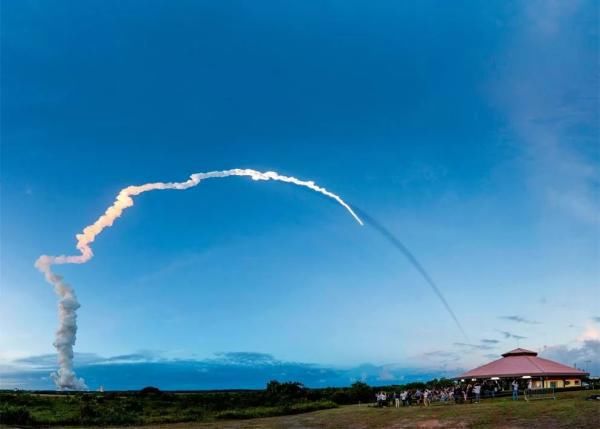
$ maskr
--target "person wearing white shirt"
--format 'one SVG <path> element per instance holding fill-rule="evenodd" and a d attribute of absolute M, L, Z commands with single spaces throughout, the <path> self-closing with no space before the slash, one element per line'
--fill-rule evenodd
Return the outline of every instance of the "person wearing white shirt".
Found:
<path fill-rule="evenodd" d="M 431 393 L 429 389 L 425 389 L 423 393 L 423 402 L 424 406 L 429 406 L 430 404 L 430 397 Z"/>
<path fill-rule="evenodd" d="M 512 381 L 512 399 L 514 400 L 518 400 L 518 397 L 519 385 L 516 379 Z"/>
<path fill-rule="evenodd" d="M 479 403 L 480 399 L 481 389 L 481 385 L 478 383 L 477 382 L 473 388 L 473 392 L 475 396 L 475 402 L 478 403 Z"/>
<path fill-rule="evenodd" d="M 408 393 L 405 389 L 401 394 L 400 397 L 402 401 L 403 406 L 407 406 L 407 397 Z"/>

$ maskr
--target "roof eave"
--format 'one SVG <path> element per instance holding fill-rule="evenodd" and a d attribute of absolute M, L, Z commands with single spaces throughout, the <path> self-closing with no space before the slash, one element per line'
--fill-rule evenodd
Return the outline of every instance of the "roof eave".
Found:
<path fill-rule="evenodd" d="M 469 378 L 484 379 L 489 379 L 493 377 L 506 378 L 520 377 L 524 376 L 539 377 L 582 377 L 589 376 L 591 373 L 584 372 L 578 373 L 550 372 L 539 373 L 525 372 L 520 373 L 508 374 L 494 375 L 490 374 L 486 375 L 476 375 L 464 374 L 451 378 L 454 380 L 465 379 Z"/>

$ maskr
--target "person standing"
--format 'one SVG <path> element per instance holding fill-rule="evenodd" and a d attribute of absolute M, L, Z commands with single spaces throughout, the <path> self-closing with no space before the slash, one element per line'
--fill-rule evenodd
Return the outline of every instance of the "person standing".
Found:
<path fill-rule="evenodd" d="M 419 405 L 421 404 L 422 397 L 422 393 L 420 389 L 417 389 L 414 396 L 416 400 L 416 404 Z"/>
<path fill-rule="evenodd" d="M 525 393 L 525 399 L 528 401 L 531 396 L 533 388 L 533 383 L 531 379 L 529 379 L 527 385 L 527 387 Z"/>
<path fill-rule="evenodd" d="M 403 390 L 400 396 L 400 397 L 402 401 L 403 406 L 407 406 L 407 397 L 408 393 L 407 390 Z"/>
<path fill-rule="evenodd" d="M 394 392 L 394 396 L 395 408 L 399 408 L 400 406 L 400 398 L 397 392 Z"/>
<path fill-rule="evenodd" d="M 480 402 L 481 389 L 481 385 L 478 383 L 477 382 L 473 388 L 473 393 L 475 396 L 475 402 L 478 403 Z"/>
<path fill-rule="evenodd" d="M 514 379 L 512 383 L 512 400 L 518 400 L 518 397 L 519 385 L 516 379 Z"/>
<path fill-rule="evenodd" d="M 462 396 L 462 392 L 460 384 L 455 386 L 453 397 L 454 396 L 455 403 L 460 403 Z"/>

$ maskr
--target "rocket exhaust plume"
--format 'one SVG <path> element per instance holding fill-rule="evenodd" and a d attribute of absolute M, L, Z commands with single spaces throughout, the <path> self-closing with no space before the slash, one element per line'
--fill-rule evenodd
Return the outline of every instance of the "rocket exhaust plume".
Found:
<path fill-rule="evenodd" d="M 466 333 L 454 312 L 438 287 L 431 277 L 421 264 L 408 248 L 385 227 L 375 219 L 357 207 L 353 206 L 355 210 L 366 223 L 370 225 L 381 234 L 398 250 L 403 254 L 410 263 L 421 275 L 428 284 L 439 299 L 447 311 L 454 321 L 456 325 L 463 335 L 468 338 Z"/>
<path fill-rule="evenodd" d="M 82 264 L 87 262 L 94 256 L 90 245 L 105 228 L 112 226 L 115 220 L 120 217 L 124 210 L 134 205 L 133 197 L 145 192 L 157 190 L 184 190 L 197 186 L 203 179 L 222 178 L 233 176 L 247 176 L 254 180 L 274 180 L 305 187 L 331 198 L 344 207 L 362 227 L 363 222 L 350 206 L 337 195 L 317 185 L 312 181 L 304 181 L 294 177 L 284 176 L 272 171 L 262 172 L 250 169 L 232 169 L 227 170 L 192 174 L 188 180 L 183 182 L 158 182 L 126 187 L 119 192 L 114 203 L 92 224 L 84 228 L 82 232 L 76 235 L 77 242 L 76 247 L 81 254 L 75 255 L 62 255 L 58 256 L 42 255 L 35 261 L 35 267 L 44 274 L 46 281 L 52 285 L 59 298 L 59 326 L 54 344 L 58 354 L 59 370 L 51 375 L 58 389 L 64 389 L 82 390 L 87 388 L 83 379 L 76 377 L 73 368 L 73 349 L 76 339 L 77 326 L 76 321 L 76 311 L 80 306 L 73 290 L 68 284 L 64 283 L 62 277 L 54 273 L 51 269 L 52 265 L 69 264 Z"/>

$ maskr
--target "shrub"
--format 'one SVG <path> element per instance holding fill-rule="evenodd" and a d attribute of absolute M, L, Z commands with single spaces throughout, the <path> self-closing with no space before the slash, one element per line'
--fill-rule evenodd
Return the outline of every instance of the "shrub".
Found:
<path fill-rule="evenodd" d="M 140 392 L 142 395 L 151 394 L 160 394 L 161 392 L 159 388 L 152 386 L 147 386 L 140 390 Z"/>
<path fill-rule="evenodd" d="M 4 403 L 0 408 L 0 424 L 8 424 L 25 425 L 34 424 L 33 419 L 28 409 L 24 406 L 11 406 Z"/>
<path fill-rule="evenodd" d="M 339 404 L 349 404 L 353 402 L 349 394 L 343 390 L 337 390 L 332 394 L 330 398 L 334 403 Z"/>
<path fill-rule="evenodd" d="M 370 402 L 373 397 L 373 391 L 370 386 L 363 382 L 356 382 L 351 385 L 349 390 L 350 396 L 353 402 Z"/>
<path fill-rule="evenodd" d="M 267 405 L 271 405 L 286 404 L 308 398 L 307 397 L 307 390 L 304 385 L 298 382 L 285 382 L 281 383 L 275 380 L 271 380 L 267 385 L 265 394 L 267 399 Z"/>
<path fill-rule="evenodd" d="M 80 421 L 83 423 L 93 423 L 100 415 L 98 408 L 92 403 L 84 399 L 80 405 Z"/>

